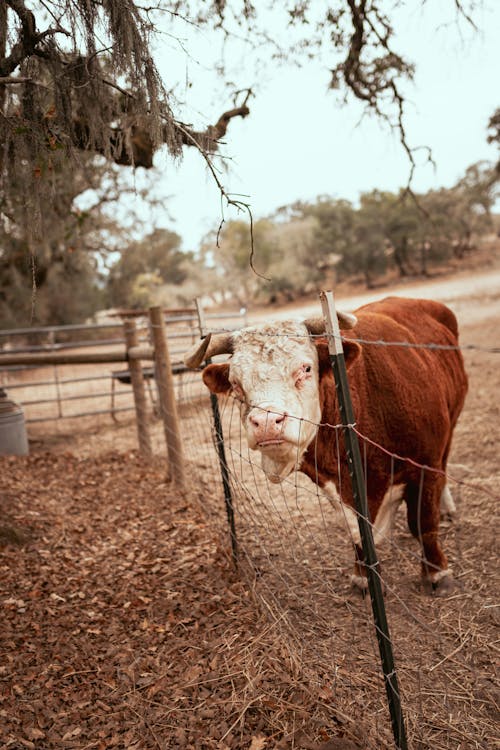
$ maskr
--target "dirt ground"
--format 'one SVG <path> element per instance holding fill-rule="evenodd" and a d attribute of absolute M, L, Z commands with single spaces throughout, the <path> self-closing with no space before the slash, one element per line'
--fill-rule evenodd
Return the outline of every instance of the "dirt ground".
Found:
<path fill-rule="evenodd" d="M 148 464 L 135 452 L 135 426 L 129 419 L 110 426 L 109 420 L 72 433 L 68 424 L 46 439 L 38 426 L 29 458 L 1 457 L 0 513 L 14 531 L 0 539 L 0 605 L 2 609 L 0 672 L 0 748 L 144 748 L 352 750 L 393 747 L 369 604 L 351 591 L 344 572 L 351 560 L 343 529 L 334 522 L 312 485 L 294 480 L 281 488 L 267 487 L 244 447 L 228 407 L 224 412 L 235 499 L 240 558 L 239 571 L 232 565 L 220 485 L 207 414 L 198 406 L 181 410 L 190 488 L 181 494 L 168 481 L 164 457 L 159 454 Z M 500 488 L 497 448 L 500 438 L 499 402 L 500 290 L 492 281 L 499 269 L 492 269 L 485 281 L 464 280 L 447 300 L 458 314 L 471 389 L 455 435 L 449 480 L 458 508 L 458 518 L 442 523 L 443 542 L 460 587 L 447 598 L 430 597 L 419 587 L 417 552 L 400 512 L 393 535 L 381 548 L 388 614 L 411 750 L 491 750 L 497 741 L 499 691 L 495 666 L 498 662 L 497 537 L 494 519 Z M 436 298 L 447 296 L 442 278 L 435 287 Z M 155 427 L 155 445 L 160 446 L 161 428 Z"/>

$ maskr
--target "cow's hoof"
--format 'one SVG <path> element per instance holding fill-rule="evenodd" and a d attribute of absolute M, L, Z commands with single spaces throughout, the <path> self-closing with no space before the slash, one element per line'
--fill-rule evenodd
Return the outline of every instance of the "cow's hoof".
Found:
<path fill-rule="evenodd" d="M 441 511 L 440 516 L 440 520 L 444 522 L 453 523 L 455 520 L 457 516 L 456 512 L 452 512 L 448 511 L 444 510 L 446 511 Z"/>
<path fill-rule="evenodd" d="M 351 574 L 350 579 L 352 588 L 361 594 L 364 598 L 368 595 L 369 591 L 368 579 L 365 577 L 358 574 Z M 385 597 L 387 588 L 384 581 L 380 578 L 382 593 Z"/>
<path fill-rule="evenodd" d="M 351 574 L 350 579 L 351 585 L 354 590 L 361 594 L 363 598 L 367 595 L 368 591 L 368 582 L 366 577 L 358 574 Z"/>
<path fill-rule="evenodd" d="M 452 576 L 450 571 L 446 570 L 447 571 L 441 571 L 430 578 L 424 579 L 424 589 L 430 594 L 437 597 L 445 597 L 455 592 L 458 587 L 456 580 Z"/>

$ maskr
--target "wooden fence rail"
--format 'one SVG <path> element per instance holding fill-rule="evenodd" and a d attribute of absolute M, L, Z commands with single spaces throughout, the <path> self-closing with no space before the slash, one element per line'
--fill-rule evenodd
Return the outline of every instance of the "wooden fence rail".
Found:
<path fill-rule="evenodd" d="M 184 485 L 184 471 L 181 440 L 175 405 L 173 381 L 173 369 L 171 365 L 165 326 L 160 308 L 150 308 L 150 327 L 154 335 L 154 346 L 139 343 L 135 320 L 125 319 L 123 323 L 124 344 L 121 351 L 112 350 L 83 352 L 46 351 L 42 352 L 0 352 L 0 369 L 15 366 L 30 366 L 41 367 L 49 365 L 98 364 L 120 362 L 127 362 L 133 391 L 139 447 L 142 454 L 148 458 L 152 455 L 148 413 L 143 370 L 141 360 L 154 361 L 154 372 L 159 395 L 168 394 L 168 399 L 160 398 L 161 406 L 161 414 L 164 424 L 171 477 L 181 489 Z"/>
<path fill-rule="evenodd" d="M 150 422 L 151 415 L 147 402 L 145 384 L 147 382 L 154 413 L 157 407 L 149 379 L 154 377 L 169 459 L 169 471 L 178 486 L 183 487 L 185 468 L 174 394 L 174 384 L 182 393 L 181 383 L 174 382 L 174 376 L 188 371 L 181 361 L 182 355 L 200 334 L 196 310 L 166 310 L 152 308 L 147 312 L 127 311 L 122 317 L 122 322 L 88 325 L 50 326 L 0 330 L 0 380 L 7 389 L 19 389 L 28 394 L 27 400 L 20 400 L 31 409 L 38 404 L 56 404 L 56 415 L 46 417 L 36 413 L 26 419 L 28 423 L 109 413 L 114 420 L 117 412 L 135 410 L 139 448 L 144 456 L 151 456 Z M 76 395 L 66 395 L 63 390 L 68 384 L 82 381 L 105 380 L 111 377 L 111 408 L 84 409 L 75 414 L 63 414 L 63 402 L 104 397 L 108 394 L 101 388 Z M 61 378 L 58 366 L 73 365 L 103 365 L 123 362 L 126 368 L 102 375 L 98 367 L 86 377 Z M 231 330 L 247 324 L 245 309 L 234 313 L 215 313 L 207 316 L 215 329 Z M 132 384 L 133 406 L 115 407 L 115 386 L 116 382 Z M 54 379 L 48 380 L 46 374 L 32 382 L 27 382 L 21 373 L 46 366 L 54 367 Z M 111 338 L 109 333 L 99 339 L 102 329 L 113 329 L 117 331 L 115 338 Z M 56 390 L 56 398 L 39 390 L 53 385 Z M 168 340 L 166 334 L 165 322 L 168 326 Z"/>

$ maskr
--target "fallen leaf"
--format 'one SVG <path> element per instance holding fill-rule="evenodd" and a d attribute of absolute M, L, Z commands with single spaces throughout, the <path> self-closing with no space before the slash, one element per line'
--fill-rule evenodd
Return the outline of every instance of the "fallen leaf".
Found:
<path fill-rule="evenodd" d="M 267 742 L 267 738 L 263 735 L 257 735 L 252 737 L 251 743 L 248 750 L 263 750 Z"/>

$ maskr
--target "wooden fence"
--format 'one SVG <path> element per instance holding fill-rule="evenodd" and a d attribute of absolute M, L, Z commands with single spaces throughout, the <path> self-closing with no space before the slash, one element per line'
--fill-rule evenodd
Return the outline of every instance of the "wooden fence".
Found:
<path fill-rule="evenodd" d="M 117 412 L 135 409 L 139 448 L 143 455 L 150 456 L 152 452 L 150 433 L 151 412 L 162 419 L 172 477 L 179 486 L 184 484 L 184 460 L 178 426 L 177 405 L 182 393 L 182 378 L 188 371 L 182 363 L 182 355 L 200 335 L 199 320 L 195 309 L 169 310 L 153 307 L 146 313 L 129 312 L 121 314 L 122 321 L 95 325 L 53 326 L 5 330 L 0 331 L 0 383 L 14 399 L 19 392 L 27 423 L 49 420 L 91 416 L 109 413 L 115 420 Z M 213 327 L 235 328 L 246 324 L 246 310 L 238 313 L 213 314 L 209 316 Z M 107 396 L 110 400 L 108 408 L 88 409 L 67 413 L 68 402 L 81 403 L 82 399 L 99 399 L 100 405 Z M 117 393 L 116 384 L 130 385 L 134 404 L 117 407 Z M 66 366 L 78 367 L 78 377 L 61 377 L 61 369 L 70 369 Z M 34 410 L 43 406 L 55 406 L 55 412 L 40 417 Z M 123 363 L 126 367 L 109 372 L 105 365 Z M 90 381 L 98 382 L 97 390 L 83 391 Z M 40 377 L 40 368 L 52 368 L 46 376 Z M 67 386 L 74 390 L 70 395 L 64 392 Z"/>

